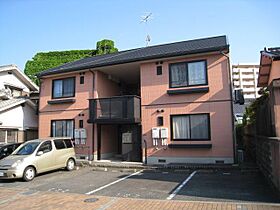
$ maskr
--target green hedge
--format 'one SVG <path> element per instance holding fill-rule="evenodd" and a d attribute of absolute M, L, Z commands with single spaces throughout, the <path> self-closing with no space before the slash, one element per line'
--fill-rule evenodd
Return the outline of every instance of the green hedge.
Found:
<path fill-rule="evenodd" d="M 45 70 L 59 66 L 64 64 L 70 62 L 81 59 L 87 57 L 104 54 L 113 53 L 118 51 L 118 49 L 114 47 L 114 41 L 105 39 L 98 42 L 97 41 L 96 51 L 95 49 L 91 50 L 76 50 L 62 51 L 40 52 L 35 55 L 32 59 L 33 60 L 28 60 L 25 65 L 24 73 L 34 82 L 38 85 L 39 85 L 39 79 L 35 75 Z"/>

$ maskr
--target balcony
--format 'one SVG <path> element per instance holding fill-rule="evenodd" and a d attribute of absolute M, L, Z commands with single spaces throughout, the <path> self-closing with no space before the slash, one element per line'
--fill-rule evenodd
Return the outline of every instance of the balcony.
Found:
<path fill-rule="evenodd" d="M 242 79 L 254 79 L 254 75 L 252 74 L 243 74 L 242 77 Z"/>
<path fill-rule="evenodd" d="M 243 87 L 243 91 L 246 92 L 250 92 L 255 93 L 256 91 L 256 89 L 251 87 Z"/>
<path fill-rule="evenodd" d="M 240 86 L 240 82 L 238 81 L 233 81 L 234 86 Z"/>
<path fill-rule="evenodd" d="M 253 86 L 254 88 L 255 83 L 254 85 L 254 81 L 242 81 L 243 86 L 244 85 Z"/>
<path fill-rule="evenodd" d="M 140 109 L 141 109 L 140 102 L 140 97 L 136 96 L 127 95 L 125 96 L 116 96 L 109 98 L 90 99 L 89 102 L 90 114 L 88 122 L 90 123 L 109 124 L 124 124 L 139 123 L 141 122 Z"/>
<path fill-rule="evenodd" d="M 240 79 L 240 78 L 239 74 L 234 74 L 233 77 L 233 79 Z"/>

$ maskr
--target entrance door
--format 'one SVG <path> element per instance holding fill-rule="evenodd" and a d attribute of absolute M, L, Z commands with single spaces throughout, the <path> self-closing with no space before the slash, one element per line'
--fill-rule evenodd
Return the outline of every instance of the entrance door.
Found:
<path fill-rule="evenodd" d="M 110 125 L 112 129 L 111 138 L 108 138 L 108 135 L 106 135 L 106 132 L 110 132 L 110 129 L 106 131 L 106 125 L 97 124 L 97 160 L 101 160 L 101 154 L 105 156 L 110 145 L 109 153 L 112 152 L 115 154 L 110 158 L 119 159 L 123 161 L 129 161 L 142 162 L 141 135 L 141 126 L 136 124 L 125 124 L 127 125 L 120 124 Z M 122 134 L 127 134 L 127 133 L 131 134 L 131 141 L 127 141 L 123 140 L 123 136 L 128 136 Z M 102 131 L 103 133 L 105 135 L 102 135 Z"/>
<path fill-rule="evenodd" d="M 121 153 L 122 151 L 122 156 L 124 161 L 132 161 L 139 162 L 142 160 L 141 156 L 142 158 L 141 151 L 142 153 L 141 144 L 141 126 L 139 125 L 131 124 L 129 125 L 121 125 L 120 131 L 121 133 L 120 137 L 122 138 L 118 141 L 120 141 L 122 146 Z M 125 136 L 131 136 L 131 141 L 125 139 L 124 140 Z M 126 135 L 129 134 L 131 135 Z"/>

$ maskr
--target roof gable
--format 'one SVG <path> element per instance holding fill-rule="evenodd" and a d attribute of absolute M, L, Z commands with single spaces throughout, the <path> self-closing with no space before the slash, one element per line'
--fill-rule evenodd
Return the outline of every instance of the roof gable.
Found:
<path fill-rule="evenodd" d="M 280 48 L 278 47 L 274 48 L 271 48 L 265 49 L 259 53 L 261 53 L 260 61 L 260 65 L 258 81 L 258 87 L 265 87 L 269 85 L 269 77 L 271 72 L 271 68 L 274 61 L 275 61 L 279 62 L 280 58 Z"/>
<path fill-rule="evenodd" d="M 38 91 L 39 89 L 39 88 L 36 84 L 32 82 L 30 78 L 28 77 L 21 71 L 20 70 L 17 66 L 12 64 L 13 65 L 10 65 L 0 66 L 0 72 L 3 72 L 12 71 L 13 73 L 17 78 L 18 79 L 28 87 L 30 91 Z"/>

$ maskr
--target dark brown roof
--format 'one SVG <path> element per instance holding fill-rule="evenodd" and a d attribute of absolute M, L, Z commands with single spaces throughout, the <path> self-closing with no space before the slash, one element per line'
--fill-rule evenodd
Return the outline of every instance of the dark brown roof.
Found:
<path fill-rule="evenodd" d="M 146 47 L 123 51 L 118 52 L 110 54 L 95 56 L 86 58 L 72 62 L 50 69 L 44 71 L 38 74 L 39 77 L 43 77 L 43 76 L 80 70 L 91 68 L 107 66 L 119 64 L 135 62 L 153 59 L 157 59 L 176 56 L 208 52 L 221 51 L 228 51 L 229 47 L 226 36 L 218 36 L 216 37 L 212 37 L 192 40 L 172 43 L 152 46 Z"/>

